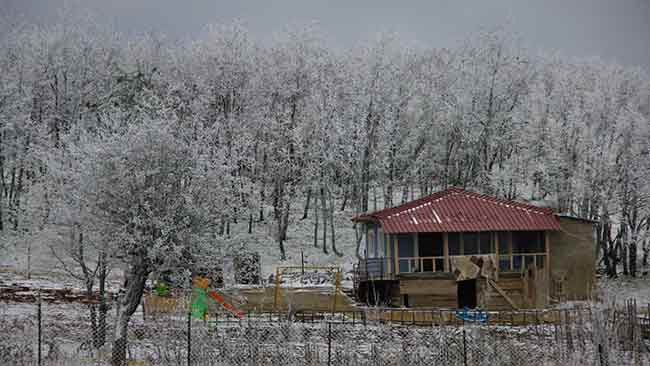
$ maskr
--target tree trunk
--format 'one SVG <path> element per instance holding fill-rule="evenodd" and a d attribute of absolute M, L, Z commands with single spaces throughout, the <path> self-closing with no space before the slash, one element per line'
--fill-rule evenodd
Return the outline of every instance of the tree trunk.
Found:
<path fill-rule="evenodd" d="M 119 309 L 117 314 L 114 338 L 111 360 L 111 366 L 123 366 L 126 362 L 128 324 L 132 316 L 140 303 L 144 289 L 145 282 L 149 273 L 148 269 L 142 258 L 137 258 L 136 262 L 131 264 L 126 276 L 125 293 L 119 300 Z"/>
<path fill-rule="evenodd" d="M 323 246 L 323 253 L 328 254 L 327 245 L 327 217 L 328 219 L 327 206 L 325 196 L 325 192 L 324 187 L 321 186 L 320 190 L 321 202 L 321 207 L 323 222 L 323 236 L 322 240 Z"/>
<path fill-rule="evenodd" d="M 409 192 L 409 188 L 408 184 L 404 184 L 402 191 L 402 196 L 401 203 L 403 204 L 407 202 L 408 200 Z"/>
<path fill-rule="evenodd" d="M 99 316 L 95 347 L 98 348 L 102 347 L 106 341 L 106 316 L 108 309 L 106 302 L 106 286 L 105 286 L 108 273 L 108 267 L 106 261 L 106 255 L 103 251 L 100 253 L 98 266 L 99 266 L 98 274 L 99 294 Z"/>
<path fill-rule="evenodd" d="M 360 261 L 363 259 L 363 255 L 362 257 L 359 252 L 363 236 L 360 232 L 362 230 L 357 227 L 357 223 L 354 224 L 355 235 L 356 245 L 355 250 L 355 254 L 356 258 Z M 362 229 L 365 226 L 361 225 Z"/>
<path fill-rule="evenodd" d="M 285 199 L 285 205 L 283 214 L 282 227 L 282 233 L 281 231 L 282 236 L 282 240 L 285 241 L 287 240 L 287 234 L 289 218 L 290 210 L 290 203 L 288 199 Z"/>
<path fill-rule="evenodd" d="M 286 260 L 286 254 L 284 244 L 284 240 L 282 232 L 282 228 L 283 226 L 281 220 L 277 220 L 278 230 L 278 243 L 281 256 L 281 260 Z"/>
<path fill-rule="evenodd" d="M 289 202 L 284 198 L 284 182 L 276 181 L 273 196 L 273 201 L 274 215 L 277 225 L 277 238 L 281 256 L 281 260 L 286 260 L 286 254 L 284 245 L 284 241 L 286 238 L 286 230 L 287 226 L 284 221 L 288 219 Z"/>
<path fill-rule="evenodd" d="M 314 247 L 318 249 L 318 236 L 319 216 L 319 212 L 318 201 L 316 198 L 316 202 L 313 206 L 314 216 Z"/>
<path fill-rule="evenodd" d="M 622 253 L 620 253 L 618 257 L 622 259 L 623 267 L 623 274 L 627 276 L 628 274 L 629 276 L 629 247 L 628 234 L 627 230 L 626 230 L 622 228 L 620 229 L 623 230 L 622 241 Z"/>
<path fill-rule="evenodd" d="M 636 277 L 637 267 L 636 263 L 637 261 L 637 246 L 635 238 L 635 235 L 633 235 L 632 240 L 629 242 L 628 247 L 628 252 L 629 258 L 628 256 L 629 264 L 629 275 L 632 277 Z"/>
<path fill-rule="evenodd" d="M 637 247 L 635 243 L 630 243 L 628 248 L 629 264 L 629 275 L 632 277 L 636 277 L 637 268 L 636 264 L 637 258 L 636 250 L 637 252 Z"/>
<path fill-rule="evenodd" d="M 378 210 L 377 199 L 377 195 L 376 188 L 374 185 L 372 190 L 373 192 L 373 211 L 377 211 Z M 362 212 L 366 212 L 369 210 L 366 208 L 367 209 Z M 386 209 L 386 206 L 385 207 Z"/>
<path fill-rule="evenodd" d="M 329 206 L 330 208 L 329 212 L 330 216 L 330 220 L 331 238 L 332 251 L 338 256 L 342 256 L 343 254 L 338 251 L 336 247 L 335 232 L 335 228 L 334 213 L 335 209 L 334 206 L 335 204 L 333 195 L 331 191 L 332 190 L 328 190 L 328 196 L 330 204 Z"/>
<path fill-rule="evenodd" d="M 310 206 L 310 204 L 312 193 L 311 188 L 308 188 L 307 193 L 306 202 L 303 211 L 303 215 L 301 218 L 301 220 L 307 219 Z"/>
<path fill-rule="evenodd" d="M 392 182 L 389 181 L 387 185 L 384 189 L 384 208 L 389 208 L 393 206 L 392 202 L 393 192 L 393 187 Z M 373 187 L 373 191 L 374 193 L 374 189 Z M 376 198 L 375 196 L 375 200 L 376 202 Z"/>
<path fill-rule="evenodd" d="M 340 210 L 341 212 L 345 211 L 347 205 L 348 199 L 348 195 L 347 190 L 344 190 L 343 200 L 341 206 Z"/>

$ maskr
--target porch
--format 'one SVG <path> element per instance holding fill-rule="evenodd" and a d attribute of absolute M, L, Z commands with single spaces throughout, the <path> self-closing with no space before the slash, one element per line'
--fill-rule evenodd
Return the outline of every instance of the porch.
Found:
<path fill-rule="evenodd" d="M 523 274 L 529 268 L 548 268 L 549 254 L 548 233 L 544 231 L 504 231 L 497 232 L 423 233 L 367 236 L 368 244 L 365 258 L 359 261 L 354 270 L 355 281 L 382 280 L 395 280 L 402 276 L 449 277 L 453 271 L 454 264 L 465 258 L 474 258 L 480 260 L 489 258 L 495 265 L 496 278 L 500 273 Z M 370 228 L 375 234 L 377 229 Z"/>

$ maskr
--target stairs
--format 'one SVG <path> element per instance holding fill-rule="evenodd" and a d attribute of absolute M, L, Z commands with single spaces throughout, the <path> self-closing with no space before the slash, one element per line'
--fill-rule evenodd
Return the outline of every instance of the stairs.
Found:
<path fill-rule="evenodd" d="M 362 305 L 357 300 L 355 290 L 354 288 L 347 288 L 341 287 L 341 292 L 347 296 L 349 298 L 350 298 L 355 305 Z"/>

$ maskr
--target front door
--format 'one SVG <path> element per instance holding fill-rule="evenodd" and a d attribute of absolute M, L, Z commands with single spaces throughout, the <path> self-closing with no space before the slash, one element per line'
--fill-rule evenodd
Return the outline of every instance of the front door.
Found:
<path fill-rule="evenodd" d="M 472 280 L 457 281 L 457 288 L 458 308 L 464 308 L 466 307 L 471 309 L 476 308 L 477 304 L 476 285 L 476 279 L 470 279 Z"/>

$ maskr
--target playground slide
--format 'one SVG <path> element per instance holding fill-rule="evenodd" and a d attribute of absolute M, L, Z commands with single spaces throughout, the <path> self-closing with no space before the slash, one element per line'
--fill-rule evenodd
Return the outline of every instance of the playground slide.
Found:
<path fill-rule="evenodd" d="M 242 311 L 238 310 L 224 300 L 220 295 L 215 292 L 217 291 L 208 291 L 208 294 L 224 308 L 230 312 L 232 314 L 240 319 L 244 319 L 244 314 Z"/>

